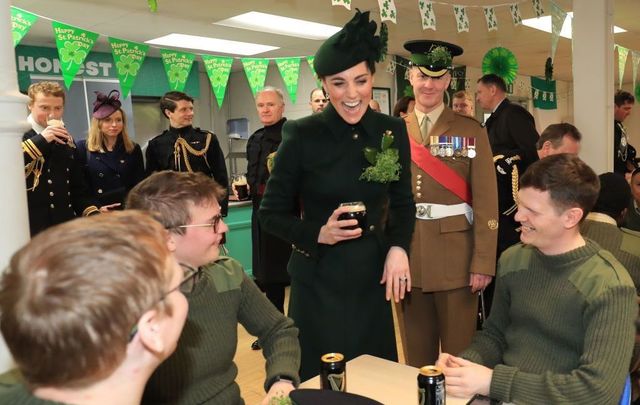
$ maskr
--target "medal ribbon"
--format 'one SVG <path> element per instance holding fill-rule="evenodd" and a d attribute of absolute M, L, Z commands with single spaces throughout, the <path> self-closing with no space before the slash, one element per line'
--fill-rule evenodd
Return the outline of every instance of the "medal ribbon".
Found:
<path fill-rule="evenodd" d="M 411 154 L 411 160 L 437 182 L 460 198 L 469 205 L 472 205 L 472 194 L 469 184 L 459 174 L 437 158 L 431 155 L 429 151 L 424 146 L 417 143 L 412 136 L 408 136 L 410 144 Z"/>

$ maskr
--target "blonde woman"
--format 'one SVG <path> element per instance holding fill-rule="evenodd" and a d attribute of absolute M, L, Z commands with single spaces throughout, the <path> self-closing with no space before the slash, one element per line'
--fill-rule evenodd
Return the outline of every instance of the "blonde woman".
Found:
<path fill-rule="evenodd" d="M 108 96 L 96 91 L 97 98 L 94 103 L 93 116 L 87 139 L 78 142 L 77 146 L 84 168 L 86 181 L 96 199 L 103 205 L 121 205 L 130 189 L 144 178 L 144 164 L 140 146 L 129 139 L 126 126 L 126 116 L 121 107 L 120 94 L 117 90 L 112 90 Z"/>

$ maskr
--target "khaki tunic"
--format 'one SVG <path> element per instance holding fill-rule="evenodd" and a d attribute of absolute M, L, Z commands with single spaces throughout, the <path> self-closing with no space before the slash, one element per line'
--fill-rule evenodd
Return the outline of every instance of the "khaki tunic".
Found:
<path fill-rule="evenodd" d="M 465 157 L 438 157 L 469 183 L 472 193 L 474 222 L 470 225 L 464 214 L 435 220 L 417 220 L 411 247 L 410 264 L 413 286 L 420 288 L 424 292 L 446 291 L 468 286 L 470 273 L 479 273 L 493 276 L 495 273 L 497 233 L 497 194 L 495 173 L 490 146 L 486 132 L 475 119 L 455 112 L 446 107 L 431 130 L 428 136 L 451 136 L 472 137 L 476 139 L 476 157 L 472 159 Z M 416 203 L 428 203 L 452 205 L 462 203 L 461 199 L 436 181 L 412 162 L 412 186 Z M 415 114 L 409 114 L 405 119 L 409 135 L 417 142 L 422 144 L 419 125 Z M 426 147 L 430 143 L 427 137 Z"/>

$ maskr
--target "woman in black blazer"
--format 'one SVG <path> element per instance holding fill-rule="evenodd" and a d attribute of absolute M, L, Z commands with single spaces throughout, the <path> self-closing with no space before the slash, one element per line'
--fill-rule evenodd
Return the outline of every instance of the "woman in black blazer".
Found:
<path fill-rule="evenodd" d="M 94 104 L 93 116 L 87 139 L 79 141 L 77 145 L 80 158 L 84 168 L 86 180 L 93 194 L 102 206 L 107 205 L 121 206 L 129 190 L 144 178 L 144 164 L 140 146 L 130 140 L 127 132 L 126 117 L 119 100 L 120 93 L 116 90 L 112 90 L 108 96 L 96 91 L 97 98 Z"/>

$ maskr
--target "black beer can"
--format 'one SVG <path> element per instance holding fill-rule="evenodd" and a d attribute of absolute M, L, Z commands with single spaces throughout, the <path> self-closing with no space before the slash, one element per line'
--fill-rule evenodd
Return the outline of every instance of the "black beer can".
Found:
<path fill-rule="evenodd" d="M 418 384 L 418 405 L 446 405 L 445 382 L 445 378 L 440 368 L 433 366 L 425 366 L 421 368 L 417 378 Z"/>
<path fill-rule="evenodd" d="M 336 391 L 346 392 L 346 365 L 343 354 L 337 353 L 329 353 L 321 356 L 320 376 L 321 388 Z"/>

